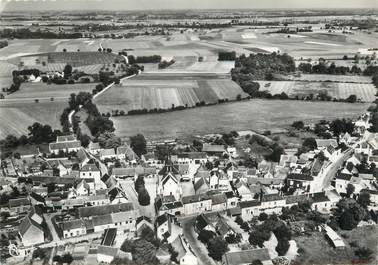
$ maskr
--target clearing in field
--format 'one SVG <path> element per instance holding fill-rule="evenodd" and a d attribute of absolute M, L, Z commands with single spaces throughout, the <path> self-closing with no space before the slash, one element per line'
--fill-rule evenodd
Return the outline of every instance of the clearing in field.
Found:
<path fill-rule="evenodd" d="M 300 98 L 304 98 L 312 94 L 314 97 L 317 94 L 326 92 L 331 98 L 340 99 L 345 99 L 352 95 L 356 95 L 358 100 L 362 102 L 371 102 L 375 100 L 376 89 L 373 84 L 359 83 L 347 83 L 325 82 L 313 82 L 291 81 L 259 81 L 260 87 L 260 91 L 269 91 L 272 95 L 281 94 L 282 92 L 286 93 L 289 97 L 294 98 L 297 96 Z"/>
<path fill-rule="evenodd" d="M 202 76 L 198 78 L 191 76 L 184 76 L 188 78 L 176 79 L 138 79 L 138 78 L 126 80 L 120 86 L 114 86 L 96 99 L 96 103 L 101 112 L 105 113 L 114 110 L 125 111 L 147 109 L 147 110 L 156 109 L 168 109 L 179 106 L 188 107 L 192 107 L 201 102 L 208 104 L 218 103 L 218 101 L 227 99 L 231 101 L 236 99 L 239 94 L 241 98 L 248 97 L 236 83 L 229 79 L 205 78 Z"/>

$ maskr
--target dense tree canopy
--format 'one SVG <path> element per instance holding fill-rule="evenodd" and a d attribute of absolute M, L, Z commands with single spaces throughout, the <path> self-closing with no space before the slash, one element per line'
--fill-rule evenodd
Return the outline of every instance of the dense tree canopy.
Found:
<path fill-rule="evenodd" d="M 146 141 L 143 135 L 141 134 L 137 134 L 137 135 L 130 137 L 130 145 L 131 147 L 134 151 L 139 157 L 142 155 L 147 153 L 146 146 Z"/>

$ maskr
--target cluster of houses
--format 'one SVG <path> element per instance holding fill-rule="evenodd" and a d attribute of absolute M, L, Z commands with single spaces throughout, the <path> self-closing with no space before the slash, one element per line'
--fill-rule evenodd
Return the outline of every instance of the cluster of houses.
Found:
<path fill-rule="evenodd" d="M 197 218 L 193 228 L 198 233 L 204 229 L 211 231 L 224 238 L 235 231 L 227 222 L 227 218 L 239 216 L 245 221 L 262 214 L 280 214 L 285 207 L 291 207 L 305 201 L 309 201 L 313 210 L 329 213 L 345 193 L 353 187 L 351 196 L 357 197 L 361 192 L 370 193 L 371 207 L 378 207 L 377 171 L 373 165 L 378 166 L 378 135 L 368 132 L 369 125 L 367 117 L 363 116 L 355 124 L 357 134 L 352 136 L 346 133 L 337 139 L 316 139 L 316 149 L 298 155 L 298 149 L 285 149 L 279 162 L 262 161 L 253 168 L 242 166 L 238 162 L 237 148 L 205 143 L 201 151 L 185 151 L 169 156 L 163 161 L 159 160 L 153 151 L 138 157 L 129 145 L 123 145 L 117 148 L 104 149 L 97 143 L 90 143 L 87 148 L 83 148 L 74 136 L 58 136 L 56 142 L 49 144 L 49 151 L 56 156 L 44 156 L 40 154 L 2 161 L 2 181 L 3 190 L 12 188 L 12 178 L 26 187 L 27 192 L 9 200 L 8 207 L 1 210 L 9 212 L 11 216 L 24 216 L 18 228 L 22 247 L 29 248 L 46 243 L 48 229 L 54 229 L 62 241 L 96 234 L 104 239 L 97 250 L 97 258 L 99 262 L 110 262 L 117 256 L 122 254 L 114 244 L 116 237 L 123 233 L 132 238 L 140 236 L 142 229 L 149 228 L 154 231 L 158 239 L 170 243 L 178 254 L 179 264 L 197 264 L 198 260 L 186 238 L 178 218 L 183 216 Z M 151 199 L 155 212 L 151 217 L 141 215 L 137 204 L 130 199 L 121 183 L 126 180 L 134 182 L 140 176 L 153 181 L 154 195 Z M 252 249 L 226 253 L 221 264 L 241 264 L 252 255 L 260 256 L 259 260 L 269 262 L 269 257 L 264 249 Z M 332 186 L 323 186 L 332 167 L 342 161 L 331 182 Z M 47 226 L 45 216 L 40 209 L 55 214 L 53 228 Z M 167 257 L 166 252 L 161 249 L 159 259 L 163 260 Z"/>

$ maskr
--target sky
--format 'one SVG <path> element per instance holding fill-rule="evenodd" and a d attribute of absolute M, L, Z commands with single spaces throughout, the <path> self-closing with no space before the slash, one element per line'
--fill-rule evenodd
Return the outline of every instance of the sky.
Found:
<path fill-rule="evenodd" d="M 29 10 L 33 11 L 38 10 L 153 10 L 176 9 L 253 9 L 276 8 L 284 8 L 288 9 L 297 8 L 378 8 L 378 0 L 0 0 L 0 13 L 2 10 L 6 11 Z"/>

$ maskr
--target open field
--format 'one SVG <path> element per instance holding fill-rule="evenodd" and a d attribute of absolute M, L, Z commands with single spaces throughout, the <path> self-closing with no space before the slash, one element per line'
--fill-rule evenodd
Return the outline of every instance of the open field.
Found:
<path fill-rule="evenodd" d="M 24 66 L 33 67 L 38 66 L 44 68 L 43 64 L 49 65 L 50 64 L 69 64 L 74 67 L 90 65 L 97 64 L 109 64 L 114 63 L 115 58 L 122 59 L 122 57 L 118 55 L 112 53 L 94 52 L 83 52 L 58 52 L 42 53 L 17 57 L 9 60 L 11 63 L 16 64 L 22 62 Z"/>
<path fill-rule="evenodd" d="M 286 77 L 287 80 L 300 81 L 322 82 L 332 82 L 351 83 L 364 83 L 368 84 L 372 83 L 372 81 L 371 77 L 367 76 L 347 75 L 340 75 L 318 74 L 300 74 L 302 75 L 298 77 L 294 76 L 290 76 Z"/>
<path fill-rule="evenodd" d="M 344 103 L 318 102 L 267 100 L 254 99 L 247 101 L 222 104 L 167 113 L 157 114 L 116 117 L 112 118 L 116 128 L 116 134 L 122 137 L 126 137 L 140 133 L 144 134 L 148 139 L 177 138 L 188 137 L 199 134 L 216 133 L 228 132 L 232 130 L 254 130 L 262 132 L 266 130 L 279 130 L 287 126 L 291 125 L 293 121 L 302 120 L 306 122 L 311 122 L 323 119 L 332 120 L 338 118 L 356 118 L 368 108 L 369 104 L 358 103 L 352 104 Z"/>
<path fill-rule="evenodd" d="M 61 129 L 60 120 L 60 116 L 62 113 L 64 108 L 68 106 L 66 101 L 43 102 L 37 103 L 33 101 L 29 102 L 21 101 L 23 102 L 17 102 L 7 103 L 1 100 L 0 105 L 0 140 L 7 136 L 5 135 L 11 134 L 18 136 L 23 134 L 28 133 L 27 127 L 31 125 L 35 122 L 38 122 L 51 125 L 53 129 Z"/>
<path fill-rule="evenodd" d="M 371 102 L 375 100 L 375 95 L 377 91 L 373 84 L 359 83 L 345 83 L 323 82 L 313 82 L 291 81 L 259 81 L 261 91 L 269 91 L 273 95 L 277 94 L 286 93 L 289 97 L 293 97 L 299 96 L 300 98 L 305 97 L 311 94 L 315 95 L 323 91 L 326 91 L 328 95 L 333 98 L 340 99 L 345 99 L 352 95 L 356 95 L 358 100 L 360 100 L 363 102 Z"/>
<path fill-rule="evenodd" d="M 220 79 L 202 78 L 198 78 L 189 75 L 187 79 L 171 79 L 165 80 L 164 78 L 158 79 L 143 79 L 143 74 L 141 78 L 137 78 L 126 80 L 119 86 L 114 86 L 96 99 L 96 103 L 102 113 L 110 112 L 113 110 L 122 110 L 126 112 L 130 110 L 151 109 L 169 109 L 173 106 L 194 107 L 197 103 L 204 102 L 208 104 L 216 103 L 222 99 L 235 100 L 238 95 L 245 97 L 247 96 L 236 83 L 228 79 Z"/>
<path fill-rule="evenodd" d="M 67 84 L 61 85 L 42 83 L 43 82 L 33 83 L 29 82 L 21 84 L 20 90 L 16 92 L 6 96 L 6 99 L 20 99 L 33 98 L 31 99 L 38 98 L 69 98 L 70 94 L 74 93 L 85 92 L 90 92 L 94 89 L 97 84 L 95 83 L 71 84 Z"/>

